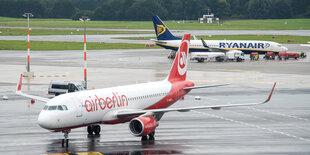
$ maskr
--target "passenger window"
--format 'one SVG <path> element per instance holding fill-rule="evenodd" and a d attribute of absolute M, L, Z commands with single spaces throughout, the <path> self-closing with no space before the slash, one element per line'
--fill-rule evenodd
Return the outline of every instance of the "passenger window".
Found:
<path fill-rule="evenodd" d="M 50 106 L 49 105 L 48 110 L 56 110 L 57 108 L 57 106 Z"/>
<path fill-rule="evenodd" d="M 59 105 L 57 110 L 63 111 L 64 110 L 61 105 Z"/>

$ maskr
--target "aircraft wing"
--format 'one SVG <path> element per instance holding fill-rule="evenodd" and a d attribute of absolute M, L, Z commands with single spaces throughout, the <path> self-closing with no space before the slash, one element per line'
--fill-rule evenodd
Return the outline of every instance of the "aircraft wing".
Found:
<path fill-rule="evenodd" d="M 43 97 L 39 96 L 32 95 L 26 94 L 21 91 L 22 80 L 23 74 L 21 74 L 20 79 L 17 86 L 16 94 L 22 96 L 33 99 L 38 100 L 43 102 L 47 102 L 51 99 Z"/>
<path fill-rule="evenodd" d="M 199 86 L 189 87 L 183 88 L 183 90 L 187 90 L 196 89 L 204 88 L 217 87 L 229 85 L 230 84 L 221 84 L 217 85 L 211 85 Z"/>
<path fill-rule="evenodd" d="M 171 108 L 159 109 L 144 110 L 130 111 L 118 111 L 115 115 L 119 118 L 126 118 L 139 116 L 148 113 L 154 114 L 157 113 L 163 113 L 173 111 L 183 112 L 187 112 L 191 110 L 204 109 L 206 109 L 210 108 L 216 110 L 218 110 L 222 108 L 229 107 L 247 106 L 251 106 L 255 105 L 264 104 L 270 101 L 271 98 L 274 91 L 275 85 L 276 87 L 276 82 L 275 82 L 270 93 L 268 97 L 265 101 L 261 102 L 253 103 L 249 103 L 233 104 L 215 105 L 200 106 L 192 107 Z"/>
<path fill-rule="evenodd" d="M 209 47 L 206 43 L 202 37 L 201 40 L 204 47 L 209 48 L 210 51 L 213 52 L 224 52 L 225 53 L 229 51 L 228 49 L 217 48 L 213 47 Z"/>

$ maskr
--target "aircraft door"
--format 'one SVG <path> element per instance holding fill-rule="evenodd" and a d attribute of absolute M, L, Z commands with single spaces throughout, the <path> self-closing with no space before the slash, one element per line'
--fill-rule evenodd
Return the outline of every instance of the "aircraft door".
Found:
<path fill-rule="evenodd" d="M 75 101 L 75 103 L 80 103 L 76 105 L 76 117 L 82 117 L 83 115 L 83 107 L 81 102 L 78 102 L 80 101 L 76 98 L 74 99 Z"/>
<path fill-rule="evenodd" d="M 83 116 L 82 105 L 81 103 L 77 108 L 76 115 L 76 117 L 82 117 Z"/>

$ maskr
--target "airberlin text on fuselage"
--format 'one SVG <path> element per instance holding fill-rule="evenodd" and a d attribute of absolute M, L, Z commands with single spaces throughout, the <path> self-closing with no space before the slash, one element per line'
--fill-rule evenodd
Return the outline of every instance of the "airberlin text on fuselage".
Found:
<path fill-rule="evenodd" d="M 93 96 L 89 96 L 89 99 L 85 100 L 84 104 L 87 112 L 90 112 L 107 109 L 111 109 L 117 107 L 121 107 L 128 106 L 128 101 L 126 95 L 120 95 L 116 92 L 115 94 L 113 91 L 112 96 L 112 97 L 99 97 L 96 95 Z"/>

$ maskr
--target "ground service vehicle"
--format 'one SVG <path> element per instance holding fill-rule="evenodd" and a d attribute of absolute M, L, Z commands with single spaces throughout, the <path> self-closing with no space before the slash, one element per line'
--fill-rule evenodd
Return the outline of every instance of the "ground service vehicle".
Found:
<path fill-rule="evenodd" d="M 253 60 L 258 60 L 259 58 L 259 53 L 257 52 L 252 52 L 250 55 L 250 59 Z"/>
<path fill-rule="evenodd" d="M 244 53 L 242 51 L 238 50 L 231 50 L 228 52 L 226 52 L 226 56 L 227 60 L 231 61 L 235 61 L 240 62 L 244 60 Z"/>
<path fill-rule="evenodd" d="M 80 84 L 72 82 L 56 82 L 52 81 L 49 83 L 48 90 L 48 94 L 49 94 L 57 96 L 61 94 L 63 94 L 73 92 L 85 90 L 84 89 Z"/>
<path fill-rule="evenodd" d="M 271 52 L 269 52 L 265 54 L 264 58 L 268 60 L 271 59 L 273 59 L 274 61 L 275 57 L 275 53 Z"/>
<path fill-rule="evenodd" d="M 285 59 L 285 60 L 289 58 L 287 52 L 279 52 L 278 55 L 278 59 L 280 60 Z"/>
<path fill-rule="evenodd" d="M 193 60 L 197 60 L 199 62 L 204 62 L 206 60 L 215 60 L 220 62 L 227 61 L 235 61 L 240 62 L 244 60 L 244 53 L 242 51 L 236 50 L 230 50 L 232 51 L 224 52 L 194 52 L 190 53 L 190 59 Z"/>
<path fill-rule="evenodd" d="M 288 57 L 288 58 L 292 58 L 296 59 L 300 57 L 301 56 L 297 53 L 287 53 Z"/>
<path fill-rule="evenodd" d="M 225 55 L 223 52 L 194 52 L 190 53 L 190 59 L 193 60 L 197 60 L 199 62 L 204 62 L 205 60 L 209 60 L 224 61 Z"/>

